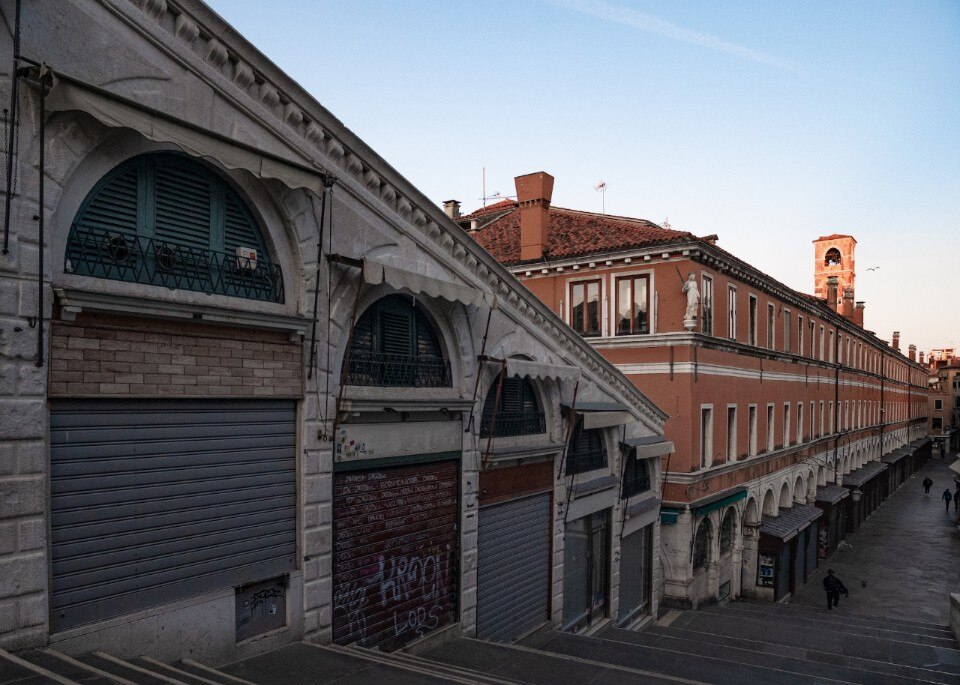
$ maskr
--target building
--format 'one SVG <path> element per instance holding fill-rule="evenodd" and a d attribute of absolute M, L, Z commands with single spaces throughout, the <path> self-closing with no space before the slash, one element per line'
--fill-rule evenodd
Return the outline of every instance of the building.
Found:
<path fill-rule="evenodd" d="M 3 252 L 0 258 L 0 647 L 17 650 L 52 645 L 69 654 L 96 650 L 223 663 L 302 638 L 389 649 L 448 630 L 508 641 L 546 623 L 580 630 L 608 617 L 628 626 L 657 614 L 660 457 L 673 449 L 662 433 L 665 414 L 364 142 L 199 1 L 72 0 L 55 3 L 4 3 L 3 54 L 9 59 L 18 44 L 20 69 L 1 95 L 20 103 L 7 122 Z"/>
<path fill-rule="evenodd" d="M 933 442 L 934 453 L 943 456 L 948 452 L 960 452 L 960 365 L 951 354 L 949 363 L 943 363 L 931 354 L 930 363 L 930 394 L 929 421 L 928 430 Z"/>
<path fill-rule="evenodd" d="M 717 246 L 717 238 L 669 229 L 644 220 L 553 207 L 553 177 L 541 171 L 516 178 L 517 199 L 503 201 L 459 218 L 456 202 L 446 208 L 474 238 L 670 415 L 665 432 L 677 450 L 663 461 L 665 477 L 661 540 L 663 602 L 687 608 L 740 596 L 781 599 L 803 582 L 848 530 L 855 529 L 928 451 L 926 370 L 901 352 L 898 332 L 890 345 L 863 328 L 864 303 L 854 301 L 854 237 L 836 234 L 814 240 L 816 296 L 799 293 Z"/>

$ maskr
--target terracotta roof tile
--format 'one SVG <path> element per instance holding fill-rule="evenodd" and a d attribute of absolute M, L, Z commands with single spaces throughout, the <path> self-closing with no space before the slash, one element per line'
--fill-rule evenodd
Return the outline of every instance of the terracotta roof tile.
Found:
<path fill-rule="evenodd" d="M 853 238 L 853 236 L 845 234 L 838 234 L 834 233 L 834 234 L 818 237 L 814 242 L 837 239 L 842 238 Z M 853 242 L 856 242 L 855 238 Z"/>
<path fill-rule="evenodd" d="M 514 200 L 510 199 L 505 199 L 494 204 L 479 208 L 473 212 L 469 214 L 461 216 L 459 220 L 468 219 L 474 219 L 510 209 L 516 208 L 518 203 Z"/>

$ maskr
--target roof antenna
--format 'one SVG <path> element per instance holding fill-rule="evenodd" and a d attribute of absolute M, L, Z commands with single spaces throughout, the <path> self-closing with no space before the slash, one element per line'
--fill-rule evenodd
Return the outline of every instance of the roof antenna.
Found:
<path fill-rule="evenodd" d="M 607 183 L 601 179 L 594 187 L 595 190 L 601 193 L 602 201 L 602 214 L 605 214 L 605 193 L 607 189 Z"/>
<path fill-rule="evenodd" d="M 662 224 L 662 228 L 668 229 L 672 228 L 669 221 L 668 217 L 667 217 L 663 220 Z"/>

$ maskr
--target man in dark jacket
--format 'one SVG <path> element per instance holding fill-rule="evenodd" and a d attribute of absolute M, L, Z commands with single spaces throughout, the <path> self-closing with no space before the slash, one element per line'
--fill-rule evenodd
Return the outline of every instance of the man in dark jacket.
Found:
<path fill-rule="evenodd" d="M 828 610 L 832 610 L 832 608 L 838 606 L 840 594 L 848 595 L 848 591 L 842 582 L 834 574 L 833 570 L 829 569 L 826 576 L 823 580 L 823 586 L 827 595 Z"/>
<path fill-rule="evenodd" d="M 948 488 L 943 491 L 942 498 L 945 502 L 946 512 L 949 513 L 950 505 L 953 499 L 953 495 Z"/>
<path fill-rule="evenodd" d="M 927 476 L 922 483 L 924 490 L 924 494 L 929 494 L 931 488 L 934 482 Z"/>

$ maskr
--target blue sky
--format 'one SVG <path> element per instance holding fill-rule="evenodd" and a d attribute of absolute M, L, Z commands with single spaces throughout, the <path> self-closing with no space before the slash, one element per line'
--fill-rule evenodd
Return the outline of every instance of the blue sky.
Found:
<path fill-rule="evenodd" d="M 513 195 L 513 176 L 543 169 L 556 177 L 554 205 L 600 211 L 601 199 L 593 186 L 605 180 L 607 212 L 642 217 L 701 235 L 719 233 L 720 245 L 796 289 L 812 292 L 813 238 L 836 231 L 857 237 L 857 300 L 866 300 L 866 326 L 888 340 L 893 329 L 922 350 L 960 344 L 960 283 L 955 275 L 960 245 L 960 0 L 779 1 L 495 0 L 468 3 L 449 0 L 363 1 L 213 0 L 212 7 L 434 201 L 459 198 L 467 212 L 481 204 L 481 168 L 487 167 L 487 191 Z"/>

